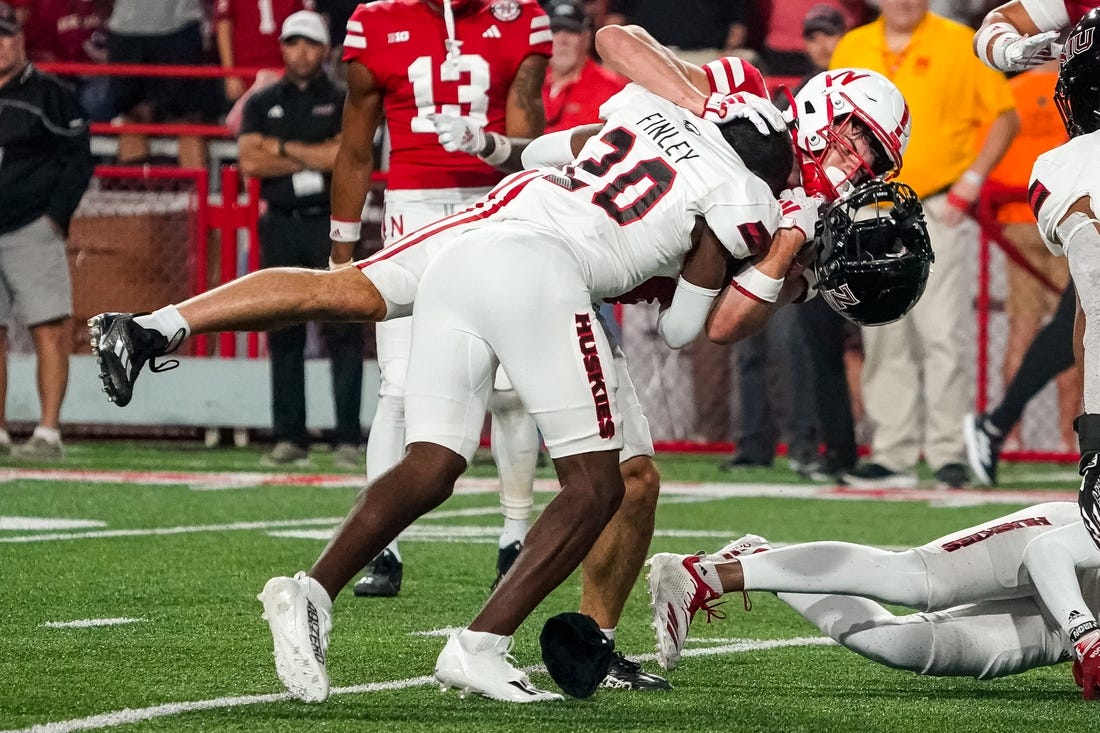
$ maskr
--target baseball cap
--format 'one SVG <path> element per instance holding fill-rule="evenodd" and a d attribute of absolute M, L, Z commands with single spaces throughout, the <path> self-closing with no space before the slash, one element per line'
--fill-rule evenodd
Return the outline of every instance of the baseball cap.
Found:
<path fill-rule="evenodd" d="M 564 30 L 579 33 L 591 28 L 591 21 L 581 4 L 572 0 L 553 0 L 545 8 L 550 18 L 550 27 L 552 31 Z"/>
<path fill-rule="evenodd" d="M 13 8 L 9 3 L 0 1 L 0 35 L 11 36 L 17 35 L 21 30 Z"/>
<path fill-rule="evenodd" d="M 837 8 L 824 4 L 819 4 L 812 7 L 805 16 L 803 22 L 802 36 L 806 38 L 817 32 L 821 32 L 831 36 L 843 36 L 847 29 L 844 17 Z"/>
<path fill-rule="evenodd" d="M 280 36 L 280 42 L 293 37 L 303 37 L 309 40 L 326 45 L 330 44 L 330 38 L 327 26 L 321 15 L 312 11 L 302 10 L 292 14 L 284 21 Z"/>

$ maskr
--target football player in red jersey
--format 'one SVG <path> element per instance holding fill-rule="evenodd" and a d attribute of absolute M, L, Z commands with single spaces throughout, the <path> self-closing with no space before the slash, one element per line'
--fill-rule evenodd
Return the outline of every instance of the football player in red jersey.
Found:
<path fill-rule="evenodd" d="M 1056 57 L 1056 50 L 1051 47 L 1062 31 L 1077 23 L 1098 4 L 1094 0 L 1012 0 L 991 10 L 985 17 L 974 38 L 975 54 L 988 66 L 1001 71 L 1014 72 L 1037 66 Z"/>
<path fill-rule="evenodd" d="M 332 206 L 332 267 L 349 264 L 372 174 L 377 168 L 373 142 L 384 116 L 390 145 L 382 231 L 384 249 L 402 236 L 471 204 L 505 176 L 494 166 L 506 162 L 510 139 L 530 139 L 542 133 L 544 116 L 539 95 L 551 44 L 548 19 L 534 0 L 385 0 L 358 6 L 349 19 L 344 44 L 348 89 L 341 145 L 334 168 Z M 493 452 L 501 474 L 501 504 L 505 518 L 497 564 L 505 571 L 523 541 L 533 500 L 532 485 L 538 451 L 538 431 L 503 379 L 493 399 Z M 376 326 L 381 387 L 367 445 L 367 480 L 388 471 L 404 454 L 404 385 L 410 345 L 410 319 L 404 318 Z M 354 589 L 357 596 L 394 596 L 400 591 L 404 568 L 396 540 L 368 565 Z M 443 149 L 436 133 L 433 116 L 445 112 L 467 118 L 493 149 L 482 158 Z"/>
<path fill-rule="evenodd" d="M 215 7 L 215 32 L 220 62 L 223 68 L 244 67 L 265 67 L 282 69 L 283 63 L 278 36 L 283 22 L 297 10 L 314 10 L 313 0 L 217 0 Z M 239 77 L 226 77 L 225 90 L 227 99 L 234 101 L 241 97 L 247 86 L 246 81 Z"/>
<path fill-rule="evenodd" d="M 390 0 L 358 7 L 349 20 L 344 46 L 349 88 L 341 147 L 334 172 L 333 207 L 333 263 L 343 263 L 351 258 L 350 243 L 340 240 L 346 226 L 357 240 L 356 228 L 373 165 L 373 141 L 382 113 L 386 118 L 391 145 L 383 226 L 384 245 L 471 204 L 509 171 L 520 169 L 520 143 L 540 135 L 545 121 L 540 94 L 551 45 L 550 20 L 532 0 L 464 0 L 456 1 Z M 629 489 L 622 510 L 585 565 L 585 589 L 581 607 L 612 635 L 648 547 L 660 477 L 648 454 L 625 456 L 622 468 Z M 499 542 L 497 581 L 516 557 L 527 529 L 538 441 L 535 426 L 500 371 L 490 408 L 493 414 L 492 444 L 500 473 L 505 526 Z M 382 386 L 368 441 L 368 481 L 385 472 L 404 455 L 403 386 L 410 345 L 410 318 L 402 318 L 376 326 Z M 395 595 L 403 573 L 396 539 L 371 563 L 353 589 L 357 595 Z M 665 689 L 668 684 L 616 653 L 607 684 L 632 689 Z"/>

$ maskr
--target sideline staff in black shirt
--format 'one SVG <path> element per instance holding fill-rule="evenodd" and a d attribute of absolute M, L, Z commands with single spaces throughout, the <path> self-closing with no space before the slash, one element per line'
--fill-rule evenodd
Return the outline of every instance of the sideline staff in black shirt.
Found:
<path fill-rule="evenodd" d="M 284 79 L 250 97 L 245 105 L 238 145 L 241 168 L 246 175 L 261 178 L 261 196 L 268 206 L 259 223 L 262 267 L 300 266 L 322 268 L 328 264 L 331 172 L 337 154 L 344 95 L 327 78 L 322 67 L 329 53 L 329 32 L 321 16 L 310 11 L 299 11 L 286 18 L 280 38 L 285 67 Z M 262 459 L 265 466 L 308 465 L 310 437 L 306 425 L 304 358 L 306 330 L 304 325 L 269 332 L 268 339 L 272 373 L 272 405 L 275 448 Z M 354 468 L 362 465 L 360 410 L 362 383 L 363 328 L 361 324 L 323 324 L 322 331 L 332 364 L 336 420 L 334 462 L 341 467 Z"/>

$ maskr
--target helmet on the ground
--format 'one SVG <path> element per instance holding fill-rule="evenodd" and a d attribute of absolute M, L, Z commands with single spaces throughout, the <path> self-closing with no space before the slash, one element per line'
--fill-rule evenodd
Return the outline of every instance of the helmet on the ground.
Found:
<path fill-rule="evenodd" d="M 817 237 L 818 250 L 814 264 L 818 291 L 831 308 L 851 322 L 865 326 L 881 325 L 898 320 L 914 306 L 923 293 L 934 259 L 921 203 L 913 190 L 907 185 L 874 179 L 857 187 L 852 193 L 829 206 L 821 217 Z"/>

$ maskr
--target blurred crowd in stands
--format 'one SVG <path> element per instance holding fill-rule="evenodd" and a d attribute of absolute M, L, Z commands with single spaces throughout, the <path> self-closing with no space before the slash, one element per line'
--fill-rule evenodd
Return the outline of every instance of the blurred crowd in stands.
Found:
<path fill-rule="evenodd" d="M 88 76 L 80 81 L 81 100 L 94 121 L 109 121 L 121 115 L 144 120 L 186 120 L 215 122 L 222 118 L 255 78 L 257 68 L 281 69 L 279 30 L 288 15 L 300 9 L 313 9 L 328 18 L 334 49 L 330 72 L 338 78 L 340 45 L 346 21 L 357 4 L 354 0 L 13 0 L 24 26 L 28 55 L 33 62 L 115 63 L 206 65 L 248 69 L 248 73 L 211 82 L 201 81 L 114 79 L 108 76 Z M 583 4 L 595 28 L 607 23 L 636 23 L 688 60 L 704 62 L 728 53 L 747 57 L 770 77 L 800 77 L 815 68 L 802 35 L 804 17 L 817 4 L 837 9 L 847 29 L 873 20 L 878 14 L 876 3 L 863 0 L 683 0 L 672 13 L 664 0 L 587 0 Z M 975 27 L 994 2 L 975 0 L 931 2 L 931 10 Z"/>
<path fill-rule="evenodd" d="M 958 488 L 969 483 L 961 438 L 953 432 L 959 413 L 973 403 L 973 374 L 958 369 L 942 399 L 921 386 L 913 396 L 913 418 L 892 432 L 883 428 L 869 463 L 856 465 L 857 426 L 875 422 L 875 410 L 894 413 L 895 376 L 890 376 L 881 407 L 867 384 L 872 370 L 863 366 L 859 332 L 819 303 L 775 321 L 770 330 L 730 351 L 699 343 L 692 346 L 694 386 L 700 415 L 698 440 L 737 440 L 740 450 L 723 465 L 727 470 L 771 466 L 778 442 L 786 441 L 794 469 L 813 479 L 862 478 L 870 483 L 916 482 L 912 457 L 922 450 L 941 484 Z M 92 121 L 226 124 L 235 135 L 247 97 L 280 78 L 284 66 L 279 32 L 288 16 L 305 8 L 322 14 L 330 28 L 332 51 L 326 71 L 338 86 L 343 83 L 342 42 L 356 0 L 12 0 L 24 27 L 28 55 L 35 62 L 203 65 L 241 70 L 223 78 L 171 79 L 69 74 Z M 545 0 L 542 4 L 554 18 L 554 50 L 543 91 L 548 132 L 592 121 L 599 104 L 627 81 L 599 64 L 594 54 L 593 32 L 604 24 L 637 24 L 686 60 L 700 65 L 725 55 L 741 56 L 761 69 L 774 91 L 784 84 L 793 91 L 810 76 L 837 63 L 832 52 L 841 44 L 844 65 L 872 65 L 864 57 L 882 31 L 871 23 L 900 8 L 890 0 L 610 0 Z M 1015 146 L 994 171 L 969 169 L 957 180 L 939 180 L 918 195 L 935 211 L 939 196 L 949 197 L 944 230 L 967 243 L 949 243 L 972 263 L 976 258 L 972 222 L 976 195 L 987 175 L 993 184 L 1013 188 L 1025 185 L 1034 155 L 1063 139 L 1050 99 L 1055 69 L 1045 68 L 1014 79 L 1015 106 L 1024 122 Z M 1063 261 L 1054 262 L 1041 245 L 1033 218 L 1019 202 L 1006 201 L 994 208 L 1002 237 L 1026 263 L 1009 263 L 1009 296 L 1005 306 L 1013 334 L 1004 356 L 1003 377 L 1006 384 L 1017 370 L 1028 342 L 1050 315 L 1067 278 Z M 907 98 L 955 100 L 972 91 L 958 80 L 939 80 L 934 95 L 918 69 L 909 89 L 899 81 L 908 52 L 927 42 L 908 27 L 902 52 L 881 55 L 895 67 L 881 69 L 900 85 Z M 929 0 L 928 11 L 974 29 L 999 0 Z M 975 98 L 972 111 L 956 103 L 951 113 L 975 112 L 959 124 L 974 127 L 974 149 L 961 156 L 974 162 L 1000 110 Z M 785 362 L 806 367 L 791 373 L 776 405 L 760 396 L 776 392 L 777 371 L 768 367 L 776 351 L 802 355 Z M 119 163 L 146 162 L 149 147 L 140 135 L 119 136 Z M 202 168 L 208 161 L 202 137 L 180 138 L 179 164 Z M 1061 381 L 1061 412 L 1072 416 L 1079 398 L 1071 374 Z M 920 166 L 920 150 L 937 146 L 916 132 L 902 180 Z M 954 50 L 974 62 L 962 27 L 949 27 Z M 1007 87 L 989 91 L 1004 79 L 987 83 L 984 100 L 1009 98 Z M 736 369 L 741 397 L 724 404 L 711 396 L 732 391 Z M 914 375 L 936 368 L 907 353 Z M 973 281 L 954 300 L 966 314 Z M 951 339 L 963 345 L 969 337 L 951 327 Z M 1063 418 L 1065 447 L 1072 449 L 1072 436 Z M 942 455 L 933 466 L 925 442 Z M 938 435 L 913 433 L 939 424 Z"/>

